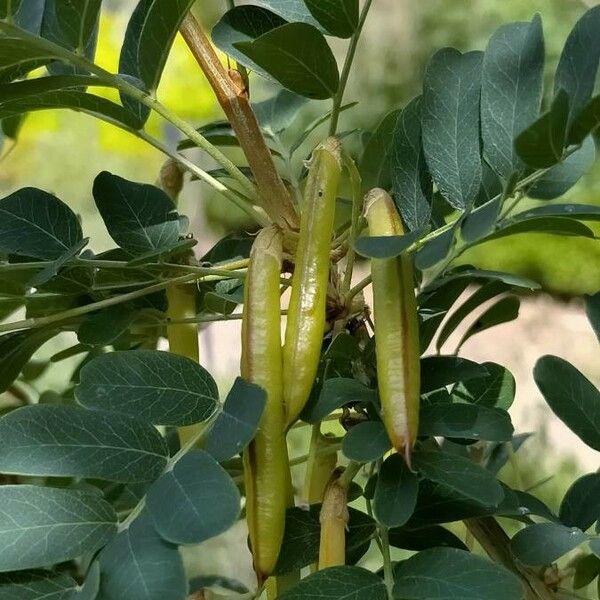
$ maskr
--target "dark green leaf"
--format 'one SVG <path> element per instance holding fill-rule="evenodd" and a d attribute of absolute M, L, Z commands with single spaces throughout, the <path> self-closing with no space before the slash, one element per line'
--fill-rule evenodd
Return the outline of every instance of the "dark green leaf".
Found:
<path fill-rule="evenodd" d="M 343 454 L 348 458 L 355 461 L 365 463 L 377 460 L 390 450 L 391 446 L 386 429 L 380 421 L 367 421 L 353 426 L 344 437 L 342 447 Z"/>
<path fill-rule="evenodd" d="M 126 530 L 121 532 L 100 554 L 101 577 L 100 599 L 105 600 L 123 600 L 124 589 L 128 600 L 183 600 L 187 597 L 187 582 L 183 565 L 177 547 L 163 540 L 156 531 L 148 512 L 143 512 Z"/>
<path fill-rule="evenodd" d="M 322 34 L 313 26 L 303 23 L 288 23 L 269 31 L 252 41 L 235 43 L 235 47 L 260 66 L 273 78 L 289 90 L 300 95 L 317 99 L 326 99 L 334 96 L 338 88 L 339 78 L 335 57 Z"/>
<path fill-rule="evenodd" d="M 527 195 L 533 198 L 546 200 L 556 198 L 563 195 L 570 189 L 588 172 L 595 162 L 596 158 L 596 152 L 594 139 L 590 136 L 583 141 L 582 147 L 578 149 L 558 164 L 554 166 L 542 175 L 527 191 Z"/>
<path fill-rule="evenodd" d="M 308 600 L 313 597 L 322 600 L 383 600 L 387 600 L 387 591 L 381 578 L 377 575 L 360 567 L 344 566 L 330 568 L 319 571 L 303 579 L 294 587 L 279 595 L 279 600 Z"/>
<path fill-rule="evenodd" d="M 40 328 L 7 334 L 0 336 L 0 392 L 5 391 L 19 375 L 32 356 L 40 347 L 57 333 L 55 330 L 44 329 Z"/>
<path fill-rule="evenodd" d="M 573 579 L 573 588 L 577 590 L 588 586 L 600 573 L 600 558 L 592 554 L 577 557 L 574 563 L 575 573 Z"/>
<path fill-rule="evenodd" d="M 600 342 L 600 291 L 595 294 L 590 296 L 586 296 L 585 300 L 586 310 L 587 317 Z"/>
<path fill-rule="evenodd" d="M 72 406 L 34 405 L 14 410 L 0 419 L 0 472 L 36 476 L 85 477 L 125 482 L 148 481 L 159 476 L 166 464 L 168 451 L 163 439 L 154 427 L 136 419 L 110 413 L 90 411 Z"/>
<path fill-rule="evenodd" d="M 41 27 L 41 36 L 93 61 L 95 52 L 98 32 L 100 11 L 102 0 L 88 0 L 84 2 L 73 2 L 69 0 L 46 0 Z M 58 63 L 49 65 L 49 71 L 55 73 L 78 72 L 80 69 Z"/>
<path fill-rule="evenodd" d="M 212 40 L 218 48 L 241 64 L 264 77 L 272 79 L 271 75 L 258 64 L 250 60 L 248 56 L 237 48 L 238 42 L 251 42 L 268 32 L 285 24 L 286 20 L 266 9 L 258 6 L 249 5 L 247 6 L 237 6 L 227 12 L 212 30 Z"/>
<path fill-rule="evenodd" d="M 286 516 L 285 533 L 278 561 L 273 573 L 281 575 L 307 566 L 317 561 L 319 552 L 320 534 L 320 525 L 319 518 L 321 507 L 319 503 L 306 509 L 299 507 L 287 509 Z M 349 506 L 349 520 L 346 538 L 346 552 L 347 558 L 365 546 L 371 538 L 376 528 L 375 523 L 371 517 Z"/>
<path fill-rule="evenodd" d="M 240 453 L 254 437 L 260 421 L 266 402 L 266 392 L 258 386 L 247 382 L 237 377 L 227 397 L 220 413 L 205 441 L 204 448 L 219 462 L 227 460 Z"/>
<path fill-rule="evenodd" d="M 560 506 L 559 517 L 563 524 L 569 527 L 576 527 L 584 531 L 588 530 L 600 517 L 600 473 L 593 473 L 584 476 L 575 481 L 565 495 Z"/>
<path fill-rule="evenodd" d="M 35 568 L 72 559 L 95 552 L 109 541 L 117 531 L 117 516 L 111 506 L 97 493 L 75 490 L 48 488 L 29 485 L 0 485 L 0 546 L 4 549 L 0 555 L 0 572 Z"/>
<path fill-rule="evenodd" d="M 5 82 L 26 76 L 29 72 L 48 63 L 58 57 L 55 53 L 46 49 L 41 49 L 26 40 L 16 38 L 2 37 L 0 40 L 0 81 Z"/>
<path fill-rule="evenodd" d="M 517 490 L 512 490 L 512 494 L 514 494 L 518 503 L 518 507 L 517 511 L 510 509 L 505 511 L 505 515 L 510 517 L 511 516 L 517 519 L 532 515 L 541 517 L 549 521 L 555 522 L 559 521 L 558 517 L 540 500 L 531 494 Z"/>
<path fill-rule="evenodd" d="M 392 454 L 383 463 L 378 475 L 373 504 L 374 512 L 378 521 L 388 528 L 401 526 L 405 524 L 413 513 L 416 505 L 419 486 L 417 475 L 410 470 L 402 456 L 398 454 Z"/>
<path fill-rule="evenodd" d="M 47 260 L 57 259 L 80 243 L 83 238 L 81 227 L 76 216 L 67 205 L 54 196 L 36 188 L 23 188 L 0 200 L 0 252 Z"/>
<path fill-rule="evenodd" d="M 392 155 L 394 151 L 393 138 L 400 110 L 393 110 L 384 117 L 368 140 L 363 151 L 359 166 L 362 179 L 363 190 L 370 190 L 374 188 L 390 189 L 392 180 Z"/>
<path fill-rule="evenodd" d="M 394 597 L 399 599 L 424 600 L 520 600 L 524 597 L 524 589 L 519 578 L 501 566 L 468 552 L 452 548 L 434 548 L 423 551 L 405 561 L 398 563 L 394 570 Z"/>
<path fill-rule="evenodd" d="M 484 505 L 497 506 L 502 500 L 504 496 L 503 490 L 493 474 L 466 458 L 460 456 L 437 451 L 421 450 L 415 450 L 412 459 L 413 466 L 423 477 L 458 493 L 467 498 Z"/>
<path fill-rule="evenodd" d="M 472 336 L 495 326 L 512 321 L 518 317 L 520 305 L 520 300 L 514 296 L 510 296 L 500 300 L 494 304 L 481 315 L 477 319 L 469 328 L 465 333 L 458 345 L 457 350 Z"/>
<path fill-rule="evenodd" d="M 229 147 L 239 147 L 239 141 L 231 125 L 226 121 L 215 121 L 200 127 L 197 130 L 204 138 L 214 145 Z M 178 143 L 177 150 L 184 150 L 197 147 L 196 143 L 189 139 L 184 139 Z"/>
<path fill-rule="evenodd" d="M 564 423 L 590 447 L 600 451 L 600 393 L 592 383 L 579 371 L 564 359 L 554 356 L 546 355 L 538 360 L 534 369 L 534 378 L 539 389 L 552 410 Z"/>
<path fill-rule="evenodd" d="M 80 343 L 91 346 L 105 346 L 111 344 L 127 331 L 129 327 L 136 317 L 136 312 L 130 307 L 119 305 L 92 314 L 86 317 L 79 327 L 77 335 Z"/>
<path fill-rule="evenodd" d="M 50 92 L 57 92 L 64 90 L 75 89 L 90 86 L 96 86 L 107 87 L 111 85 L 108 82 L 95 76 L 83 75 L 57 75 L 53 76 L 36 77 L 32 79 L 4 84 L 0 85 L 0 103 L 3 104 L 10 101 L 25 99 L 33 97 Z"/>
<path fill-rule="evenodd" d="M 391 529 L 388 534 L 390 544 L 395 547 L 413 551 L 421 551 L 429 548 L 442 547 L 447 547 L 456 548 L 462 550 L 467 550 L 465 544 L 455 535 L 446 528 L 439 526 L 433 526 L 421 529 L 411 530 L 404 528 L 399 528 Z"/>
<path fill-rule="evenodd" d="M 453 403 L 449 404 L 443 403 L 421 407 L 419 434 L 426 436 L 439 436 L 449 438 L 461 438 L 473 440 L 500 441 L 507 441 L 511 439 L 514 431 L 509 414 L 505 411 L 500 409 L 461 403 Z"/>
<path fill-rule="evenodd" d="M 475 310 L 488 301 L 507 291 L 508 286 L 500 281 L 491 281 L 478 289 L 449 316 L 439 334 L 436 343 L 436 347 L 439 351 L 452 334 L 463 321 L 467 317 Z"/>
<path fill-rule="evenodd" d="M 306 105 L 308 99 L 292 93 L 284 89 L 271 98 L 262 102 L 253 105 L 254 111 L 262 129 L 266 131 L 270 134 L 277 134 L 288 128 L 294 121 L 301 108 Z"/>
<path fill-rule="evenodd" d="M 589 134 L 595 132 L 600 123 L 600 95 L 594 97 L 583 109 L 575 119 L 571 127 L 569 135 L 569 142 L 575 144 L 581 144 Z"/>
<path fill-rule="evenodd" d="M 456 226 L 451 228 L 425 243 L 415 254 L 415 266 L 422 271 L 430 268 L 436 265 L 445 259 L 448 255 L 454 243 L 456 231 Z"/>
<path fill-rule="evenodd" d="M 467 359 L 455 356 L 429 356 L 421 359 L 421 393 L 425 393 L 437 390 L 451 384 L 477 378 L 488 377 L 488 372 L 485 366 L 476 363 Z"/>
<path fill-rule="evenodd" d="M 550 564 L 588 540 L 588 536 L 579 529 L 567 527 L 558 523 L 540 523 L 531 525 L 520 531 L 512 538 L 511 545 L 512 552 L 522 563 L 533 566 Z"/>
<path fill-rule="evenodd" d="M 5 600 L 73 600 L 75 594 L 78 587 L 77 582 L 65 573 L 38 570 L 7 573 L 0 576 L 0 599 Z"/>
<path fill-rule="evenodd" d="M 569 111 L 569 100 L 565 91 L 561 90 L 552 102 L 550 109 L 518 135 L 515 140 L 515 148 L 517 153 L 526 165 L 535 169 L 548 168 L 560 162 L 563 156 L 566 140 L 566 136 Z"/>
<path fill-rule="evenodd" d="M 453 391 L 453 395 L 456 399 L 478 405 L 490 407 L 495 407 L 508 410 L 514 401 L 516 390 L 516 385 L 514 377 L 509 370 L 501 365 L 490 362 L 482 363 L 488 372 L 487 376 L 482 378 L 472 379 L 458 384 Z"/>
<path fill-rule="evenodd" d="M 254 0 L 253 3 L 269 9 L 284 19 L 291 22 L 301 22 L 311 24 L 315 26 L 319 26 L 319 24 L 311 14 L 303 0 Z"/>
<path fill-rule="evenodd" d="M 205 369 L 190 359 L 170 353 L 152 350 L 134 350 L 113 352 L 99 356 L 84 366 L 80 375 L 80 383 L 75 392 L 78 402 L 87 408 L 110 411 L 133 416 L 160 425 L 185 426 L 208 419 L 217 407 L 218 391 L 215 381 Z"/>
<path fill-rule="evenodd" d="M 492 230 L 498 219 L 502 205 L 502 197 L 499 196 L 480 206 L 467 215 L 461 225 L 461 235 L 465 242 L 473 242 L 480 239 Z"/>
<path fill-rule="evenodd" d="M 349 38 L 357 30 L 359 19 L 359 4 L 358 0 L 305 0 L 305 3 L 310 12 L 314 17 L 325 29 L 329 34 L 342 38 Z"/>
<path fill-rule="evenodd" d="M 152 485 L 147 495 L 146 504 L 157 530 L 164 539 L 175 544 L 198 544 L 228 530 L 237 521 L 240 511 L 240 495 L 238 489 L 225 470 L 205 451 L 195 451 L 189 453 L 176 463 L 173 469 L 164 475 Z"/>
<path fill-rule="evenodd" d="M 544 45 L 541 18 L 537 14 L 531 22 L 520 22 L 503 25 L 492 36 L 486 49 L 483 61 L 481 110 L 482 136 L 485 157 L 491 168 L 507 181 L 514 171 L 521 170 L 523 166 L 514 149 L 514 138 L 538 117 L 541 102 L 544 64 Z"/>
<path fill-rule="evenodd" d="M 15 14 L 19 10 L 22 0 L 0 0 L 0 19 L 4 19 Z"/>
<path fill-rule="evenodd" d="M 301 415 L 302 419 L 310 423 L 316 423 L 320 421 L 325 417 L 335 410 L 349 403 L 365 402 L 366 403 L 376 403 L 378 398 L 377 391 L 369 388 L 354 379 L 339 377 L 328 379 L 323 383 L 322 389 L 316 402 L 314 405 L 308 405 Z"/>
<path fill-rule="evenodd" d="M 536 217 L 521 220 L 517 219 L 506 220 L 498 227 L 496 231 L 483 240 L 488 241 L 513 235 L 537 233 L 570 236 L 576 236 L 594 238 L 594 232 L 584 224 L 571 218 L 557 217 Z"/>
<path fill-rule="evenodd" d="M 381 236 L 359 237 L 355 243 L 355 248 L 358 253 L 367 258 L 385 259 L 397 257 L 410 247 L 424 235 L 423 230 L 415 230 L 401 236 Z"/>
<path fill-rule="evenodd" d="M 516 453 L 521 447 L 532 435 L 531 433 L 526 433 L 524 434 L 515 435 L 510 443 L 512 445 L 512 449 L 507 448 L 508 444 L 502 443 L 495 444 L 491 446 L 488 459 L 487 458 L 486 468 L 496 475 L 499 472 L 509 460 L 512 454 Z"/>
<path fill-rule="evenodd" d="M 541 288 L 540 284 L 530 279 L 513 274 L 494 271 L 482 270 L 471 268 L 465 268 L 465 269 L 453 271 L 444 277 L 437 280 L 431 285 L 426 288 L 425 292 L 431 292 L 450 282 L 461 279 L 467 279 L 471 282 L 480 281 L 489 281 L 496 280 L 501 281 L 513 287 L 529 289 L 533 290 Z"/>
<path fill-rule="evenodd" d="M 216 265 L 220 263 L 249 258 L 251 248 L 253 239 L 250 235 L 230 234 L 220 239 L 202 258 L 200 262 Z"/>
<path fill-rule="evenodd" d="M 418 97 L 411 101 L 400 114 L 396 122 L 393 141 L 391 162 L 394 199 L 405 224 L 410 230 L 419 229 L 429 224 L 433 187 L 423 152 L 421 140 L 421 115 L 422 99 Z"/>
<path fill-rule="evenodd" d="M 139 0 L 128 24 L 119 60 L 119 73 L 139 80 L 146 91 L 152 94 L 156 92 L 172 44 L 181 22 L 193 3 L 193 0 Z M 149 115 L 150 109 L 123 93 L 121 98 L 125 106 L 134 113 L 141 123 L 145 122 Z"/>
<path fill-rule="evenodd" d="M 172 202 L 165 192 L 154 186 L 129 181 L 105 171 L 96 176 L 93 187 L 93 193 L 96 204 L 112 238 L 121 248 L 134 255 L 168 250 L 178 242 L 180 229 L 178 215 Z"/>
<path fill-rule="evenodd" d="M 446 48 L 437 52 L 428 63 L 424 79 L 421 122 L 424 152 L 431 175 L 438 188 L 446 199 L 453 207 L 463 210 L 471 206 L 478 195 L 482 179 L 479 114 L 483 52 L 476 51 L 463 54 L 452 48 Z"/>
<path fill-rule="evenodd" d="M 100 586 L 100 567 L 99 562 L 95 560 L 88 569 L 88 570 L 85 576 L 85 580 L 76 595 L 69 600 L 97 600 Z"/>
<path fill-rule="evenodd" d="M 569 112 L 570 120 L 577 116 L 590 99 L 593 91 L 600 57 L 600 41 L 597 35 L 600 24 L 600 7 L 594 7 L 586 12 L 579 20 L 571 31 L 563 49 L 555 75 L 554 88 L 555 95 L 559 94 L 562 89 L 568 94 L 570 108 Z"/>

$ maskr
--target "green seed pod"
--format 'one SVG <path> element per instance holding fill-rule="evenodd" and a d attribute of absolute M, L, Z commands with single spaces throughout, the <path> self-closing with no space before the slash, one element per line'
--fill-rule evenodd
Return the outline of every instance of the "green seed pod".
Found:
<path fill-rule="evenodd" d="M 242 325 L 242 342 L 241 375 L 248 381 L 262 387 L 267 393 L 267 403 L 256 436 L 244 452 L 243 456 L 246 494 L 246 510 L 251 549 L 253 554 L 255 571 L 261 583 L 267 578 L 275 567 L 283 538 L 290 475 L 285 433 L 285 418 L 282 387 L 282 357 L 280 321 L 280 279 L 282 256 L 282 239 L 280 230 L 273 226 L 260 231 L 253 245 L 245 285 L 245 296 Z"/>
<path fill-rule="evenodd" d="M 320 515 L 320 541 L 318 570 L 322 570 L 330 567 L 341 566 L 345 565 L 346 534 L 349 518 L 347 503 L 347 489 L 339 480 L 340 471 L 336 470 L 325 490 Z"/>
<path fill-rule="evenodd" d="M 341 171 L 341 157 L 339 141 L 335 138 L 329 138 L 315 149 L 311 159 L 302 210 L 300 232 L 295 259 L 295 266 L 288 312 L 283 353 L 284 385 L 284 398 L 288 426 L 295 421 L 308 400 L 313 383 L 317 373 L 326 318 L 326 303 L 329 275 L 331 242 L 333 231 L 337 190 Z"/>
<path fill-rule="evenodd" d="M 372 259 L 371 268 L 374 304 L 373 309 L 374 315 L 378 384 L 383 420 L 392 444 L 397 451 L 403 453 L 409 462 L 412 446 L 417 438 L 420 394 L 420 356 L 418 322 L 412 258 L 404 253 L 400 257 L 388 259 Z M 371 236 L 389 236 L 404 235 L 404 230 L 401 221 L 392 199 L 384 190 L 374 189 L 366 196 L 365 210 Z"/>

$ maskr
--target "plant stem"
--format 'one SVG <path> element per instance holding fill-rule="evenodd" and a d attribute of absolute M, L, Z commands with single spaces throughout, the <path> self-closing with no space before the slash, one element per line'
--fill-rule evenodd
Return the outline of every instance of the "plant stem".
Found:
<path fill-rule="evenodd" d="M 361 177 L 354 161 L 345 153 L 343 153 L 343 160 L 350 177 L 352 192 L 352 207 L 351 224 L 348 239 L 348 249 L 346 257 L 346 263 L 344 276 L 341 290 L 344 295 L 350 291 L 351 284 L 356 253 L 354 247 L 355 241 L 359 233 L 360 219 L 362 211 Z"/>
<path fill-rule="evenodd" d="M 369 285 L 372 283 L 372 279 L 371 275 L 369 275 L 363 279 L 350 289 L 346 295 L 346 303 L 347 303 Z"/>
<path fill-rule="evenodd" d="M 382 525 L 378 525 L 379 536 L 381 541 L 381 548 L 383 561 L 384 581 L 387 589 L 388 599 L 390 600 L 394 600 L 393 591 L 394 582 L 388 532 L 386 527 Z"/>
<path fill-rule="evenodd" d="M 362 10 L 356 30 L 352 36 L 347 52 L 343 68 L 340 77 L 339 87 L 334 99 L 329 132 L 329 136 L 335 136 L 338 126 L 340 111 L 343 101 L 345 91 L 354 59 L 360 37 L 373 0 L 366 0 Z"/>
<path fill-rule="evenodd" d="M 25 39 L 38 48 L 46 51 L 61 60 L 79 67 L 95 75 L 108 84 L 116 88 L 162 116 L 198 146 L 204 150 L 232 176 L 251 197 L 255 196 L 256 191 L 254 186 L 238 167 L 217 148 L 209 142 L 191 125 L 170 111 L 151 95 L 129 83 L 124 79 L 107 71 L 84 57 L 74 53 L 52 42 L 6 22 L 0 22 L 0 30 L 14 36 Z"/>
<path fill-rule="evenodd" d="M 224 111 L 234 130 L 257 183 L 259 202 L 274 223 L 286 228 L 298 229 L 298 218 L 290 194 L 278 173 L 271 153 L 267 145 L 250 103 L 243 79 L 239 72 L 225 69 L 202 28 L 193 15 L 188 12 L 180 27 L 180 32 L 214 91 L 217 99 Z"/>

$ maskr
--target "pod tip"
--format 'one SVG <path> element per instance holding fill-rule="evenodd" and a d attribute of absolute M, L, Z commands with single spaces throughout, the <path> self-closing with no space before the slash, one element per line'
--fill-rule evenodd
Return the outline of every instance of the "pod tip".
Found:
<path fill-rule="evenodd" d="M 342 161 L 341 150 L 341 141 L 336 137 L 331 136 L 324 140 L 316 149 L 322 149 L 330 153 L 336 160 L 341 166 Z"/>

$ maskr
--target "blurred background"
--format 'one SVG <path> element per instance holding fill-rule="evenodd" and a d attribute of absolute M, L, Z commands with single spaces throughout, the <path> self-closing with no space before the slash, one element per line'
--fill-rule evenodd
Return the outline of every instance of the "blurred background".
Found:
<path fill-rule="evenodd" d="M 568 359 L 600 387 L 600 349 L 583 312 L 581 296 L 600 290 L 600 241 L 580 238 L 521 235 L 485 244 L 460 258 L 481 268 L 517 272 L 541 282 L 545 293 L 522 299 L 520 319 L 469 339 L 461 353 L 480 362 L 491 360 L 506 365 L 517 378 L 517 400 L 512 410 L 517 432 L 541 428 L 541 434 L 525 443 L 517 473 L 506 467 L 505 478 L 518 481 L 524 490 L 552 476 L 535 491 L 555 509 L 567 486 L 580 474 L 598 469 L 598 454 L 586 448 L 545 407 L 530 374 L 534 363 L 542 354 L 555 354 Z M 435 50 L 450 45 L 462 50 L 484 49 L 489 36 L 504 22 L 530 19 L 536 11 L 542 15 L 547 49 L 547 73 L 553 73 L 563 44 L 573 24 L 594 1 L 570 0 L 426 0 L 375 0 L 359 49 L 346 100 L 361 102 L 343 115 L 341 130 L 373 129 L 388 111 L 402 106 L 419 92 L 424 65 Z M 94 251 L 106 250 L 112 244 L 95 210 L 91 194 L 93 178 L 102 169 L 136 181 L 154 182 L 163 159 L 157 151 L 125 133 L 76 112 L 36 112 L 26 119 L 17 145 L 4 141 L 0 166 L 0 192 L 3 196 L 23 186 L 35 186 L 55 193 L 81 215 L 85 233 L 91 237 Z M 198 126 L 223 116 L 182 40 L 177 39 L 158 93 L 161 102 Z M 210 247 L 221 233 L 247 227 L 243 216 L 196 181 L 187 184 L 181 202 L 181 212 L 188 215 L 201 252 Z M 235 322 L 209 325 L 202 333 L 202 361 L 225 391 L 238 371 L 239 357 L 235 352 L 239 331 Z M 96 62 L 116 73 L 119 49 L 134 0 L 105 0 Z M 600 163 L 567 195 L 568 201 L 600 204 L 600 168 Z M 201 0 L 195 12 L 209 29 L 226 8 L 227 0 Z M 328 102 L 307 104 L 298 129 L 330 108 Z M 149 124 L 152 133 L 174 143 L 177 135 L 154 115 Z M 271 90 L 257 79 L 252 80 L 253 100 L 268 96 Z M 458 332 L 444 346 L 450 353 L 462 333 Z M 341 58 L 346 44 L 336 41 L 335 48 Z M 220 542 L 214 553 L 218 563 L 224 547 Z"/>

